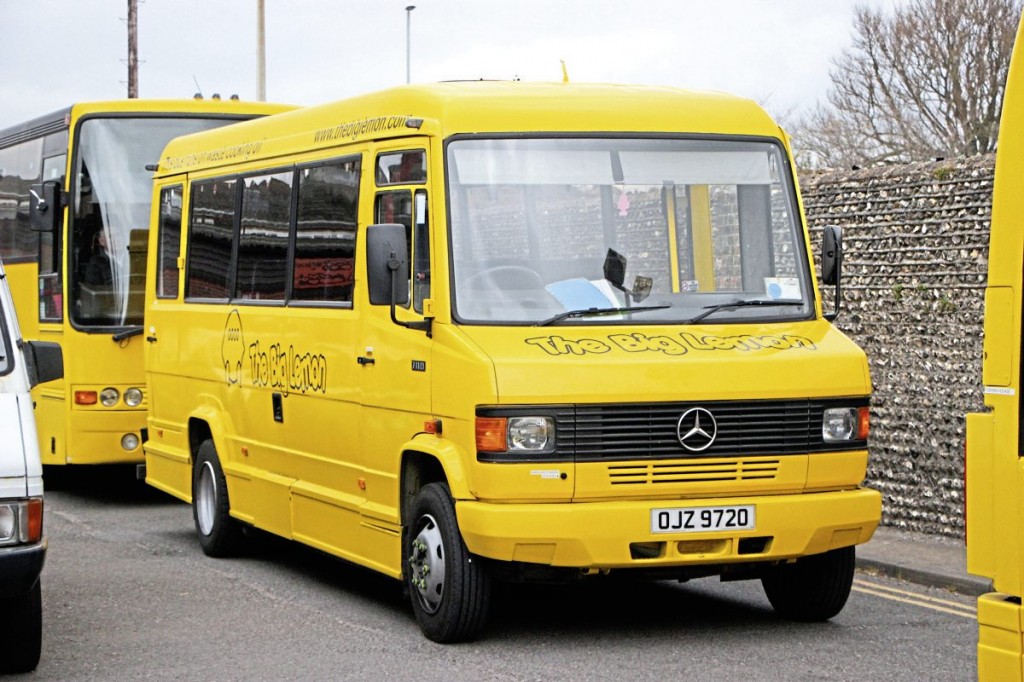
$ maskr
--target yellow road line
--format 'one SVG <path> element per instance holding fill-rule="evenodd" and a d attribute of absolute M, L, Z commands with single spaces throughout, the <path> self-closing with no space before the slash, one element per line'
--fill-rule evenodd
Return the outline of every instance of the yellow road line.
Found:
<path fill-rule="evenodd" d="M 971 619 L 976 619 L 976 610 L 974 606 L 953 601 L 924 595 L 882 585 L 861 580 L 855 580 L 853 591 L 912 605 L 936 611 Z"/>

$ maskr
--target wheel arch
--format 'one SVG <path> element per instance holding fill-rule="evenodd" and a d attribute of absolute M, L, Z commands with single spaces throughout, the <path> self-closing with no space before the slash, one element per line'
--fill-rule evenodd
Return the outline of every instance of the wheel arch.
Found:
<path fill-rule="evenodd" d="M 411 441 L 404 446 L 401 454 L 399 491 L 400 495 L 400 503 L 399 512 L 403 525 L 406 523 L 408 510 L 415 495 L 424 486 L 434 482 L 447 484 L 454 500 L 473 498 L 458 449 L 451 443 L 442 439 L 434 439 L 435 443 L 425 443 L 418 441 Z"/>
<path fill-rule="evenodd" d="M 219 458 L 223 459 L 228 451 L 227 446 L 228 428 L 227 417 L 224 412 L 219 406 L 210 404 L 201 404 L 192 411 L 187 420 L 187 427 L 189 450 L 193 463 L 200 446 L 207 439 L 212 440 Z"/>

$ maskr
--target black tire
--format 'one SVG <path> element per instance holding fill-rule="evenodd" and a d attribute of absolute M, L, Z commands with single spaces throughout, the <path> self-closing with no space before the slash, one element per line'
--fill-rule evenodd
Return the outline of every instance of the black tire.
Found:
<path fill-rule="evenodd" d="M 762 577 L 762 584 L 769 601 L 779 615 L 792 620 L 806 622 L 816 622 L 828 620 L 838 614 L 843 608 L 851 591 L 855 566 L 855 548 L 852 546 L 802 558 L 793 563 L 777 567 Z"/>
<path fill-rule="evenodd" d="M 405 578 L 417 622 L 426 638 L 442 644 L 473 640 L 484 627 L 489 610 L 491 587 L 490 577 L 482 561 L 469 553 L 460 535 L 452 499 L 447 484 L 431 483 L 420 489 L 414 498 L 410 510 L 408 529 L 404 538 Z"/>
<path fill-rule="evenodd" d="M 241 523 L 230 516 L 230 505 L 225 478 L 213 442 L 207 439 L 199 447 L 193 468 L 192 495 L 193 516 L 202 549 L 205 554 L 212 557 L 229 557 L 237 553 L 243 539 Z"/>
<path fill-rule="evenodd" d="M 0 644 L 0 673 L 6 674 L 31 672 L 37 667 L 41 651 L 42 625 L 41 580 L 36 580 L 34 586 L 25 594 L 0 600 Z"/>

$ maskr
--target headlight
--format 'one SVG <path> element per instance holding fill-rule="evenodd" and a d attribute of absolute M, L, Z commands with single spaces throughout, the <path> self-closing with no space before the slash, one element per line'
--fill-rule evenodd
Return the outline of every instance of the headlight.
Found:
<path fill-rule="evenodd" d="M 121 445 L 124 450 L 129 451 L 134 451 L 139 445 L 139 437 L 133 433 L 127 433 L 121 439 Z"/>
<path fill-rule="evenodd" d="M 112 407 L 116 405 L 120 396 L 116 388 L 109 387 L 102 390 L 99 395 L 101 404 L 106 407 Z"/>
<path fill-rule="evenodd" d="M 478 416 L 476 420 L 476 443 L 478 452 L 490 453 L 531 454 L 553 452 L 555 444 L 555 422 L 551 416 Z"/>
<path fill-rule="evenodd" d="M 29 499 L 10 502 L 0 504 L 0 546 L 6 546 L 39 542 L 42 536 L 43 502 L 41 498 L 29 498 Z"/>
<path fill-rule="evenodd" d="M 860 440 L 866 440 L 869 432 L 869 407 L 845 407 L 841 408 L 829 408 L 823 411 L 822 436 L 824 442 L 831 443 Z"/>
<path fill-rule="evenodd" d="M 15 540 L 17 536 L 18 524 L 18 514 L 16 505 L 6 504 L 0 505 L 0 545 L 8 544 Z"/>
<path fill-rule="evenodd" d="M 135 407 L 142 403 L 143 397 L 143 393 L 141 389 L 133 387 L 126 390 L 124 394 L 124 400 L 126 405 L 130 407 Z"/>
<path fill-rule="evenodd" d="M 534 452 L 547 450 L 554 439 L 554 423 L 550 417 L 513 417 L 508 419 L 507 448 L 511 451 L 527 451 Z"/>

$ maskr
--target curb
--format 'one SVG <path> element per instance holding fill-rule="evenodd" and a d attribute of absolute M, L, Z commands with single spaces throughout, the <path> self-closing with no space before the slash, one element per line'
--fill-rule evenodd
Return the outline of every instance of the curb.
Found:
<path fill-rule="evenodd" d="M 857 570 L 886 576 L 926 586 L 949 590 L 966 596 L 977 597 L 994 590 L 990 581 L 966 575 L 960 576 L 949 575 L 923 569 L 909 567 L 893 563 L 866 558 L 858 557 L 856 561 Z"/>

